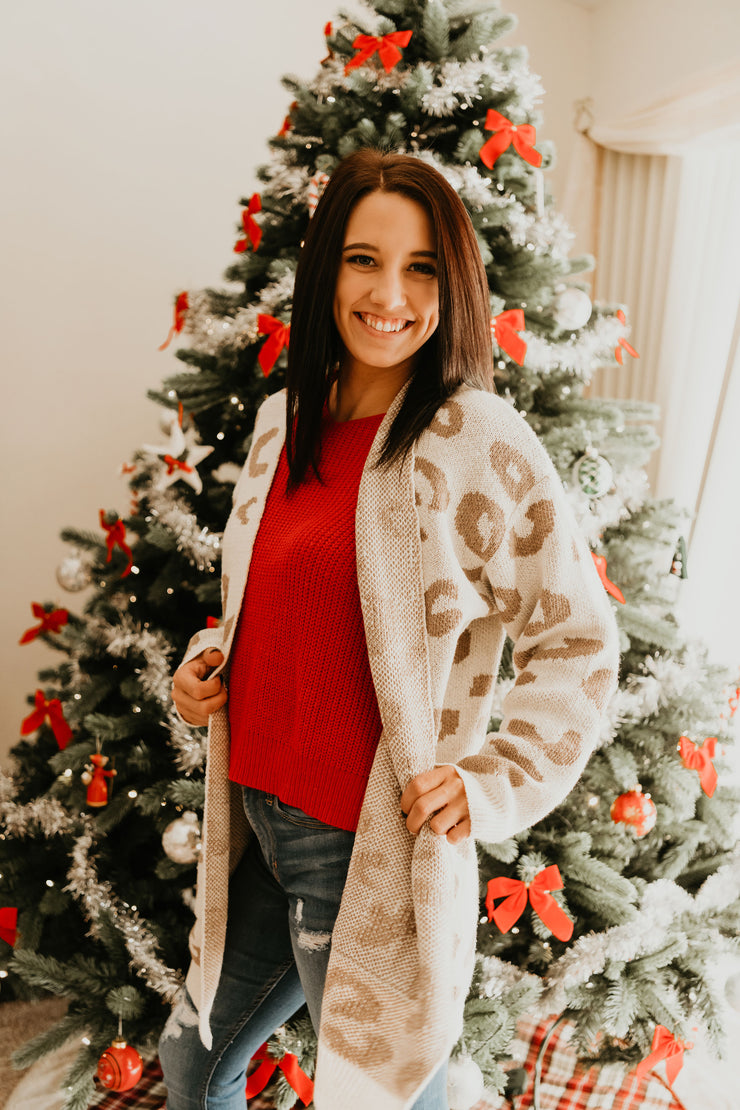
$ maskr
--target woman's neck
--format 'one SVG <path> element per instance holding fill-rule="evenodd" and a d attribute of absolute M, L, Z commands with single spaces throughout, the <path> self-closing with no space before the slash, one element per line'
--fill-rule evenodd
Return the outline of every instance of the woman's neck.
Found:
<path fill-rule="evenodd" d="M 333 420 L 338 423 L 385 413 L 407 379 L 399 380 L 398 376 L 392 373 L 383 376 L 383 371 L 376 371 L 370 379 L 358 374 L 346 374 L 343 370 L 331 389 L 328 401 L 329 412 Z"/>

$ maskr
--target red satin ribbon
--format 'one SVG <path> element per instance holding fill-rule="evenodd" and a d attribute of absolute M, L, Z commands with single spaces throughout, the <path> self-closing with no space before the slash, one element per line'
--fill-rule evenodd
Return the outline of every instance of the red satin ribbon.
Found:
<path fill-rule="evenodd" d="M 666 1060 L 666 1075 L 669 1083 L 673 1085 L 683 1065 L 683 1055 L 685 1048 L 694 1047 L 676 1039 L 667 1028 L 661 1025 L 655 1027 L 651 1054 L 640 1062 L 635 1069 L 636 1074 L 641 1077 L 653 1068 L 661 1060 Z"/>
<path fill-rule="evenodd" d="M 265 376 L 269 374 L 282 350 L 289 347 L 289 340 L 290 326 L 284 324 L 272 316 L 262 314 L 258 316 L 258 330 L 260 334 L 266 334 L 268 338 L 262 347 L 258 356 L 258 360 Z"/>
<path fill-rule="evenodd" d="M 536 129 L 530 124 L 515 125 L 508 119 L 493 109 L 488 109 L 485 128 L 496 132 L 484 145 L 479 152 L 481 160 L 491 170 L 498 157 L 512 144 L 523 159 L 535 167 L 540 167 L 543 156 L 533 148 L 536 138 Z"/>
<path fill-rule="evenodd" d="M 35 694 L 35 708 L 23 721 L 21 727 L 21 735 L 28 735 L 40 727 L 48 717 L 50 726 L 60 749 L 64 750 L 72 737 L 72 731 L 64 717 L 63 711 L 60 700 L 56 698 L 47 700 L 41 690 L 37 690 Z"/>
<path fill-rule="evenodd" d="M 17 938 L 17 908 L 5 907 L 0 910 L 0 938 L 12 946 L 15 945 Z"/>
<path fill-rule="evenodd" d="M 129 575 L 133 562 L 133 555 L 131 549 L 125 541 L 125 527 L 123 522 L 120 518 L 112 524 L 106 523 L 104 510 L 101 509 L 99 515 L 101 527 L 106 531 L 106 540 L 107 554 L 106 563 L 110 563 L 115 546 L 119 547 L 128 558 L 128 563 L 121 575 L 122 578 Z"/>
<path fill-rule="evenodd" d="M 253 1059 L 260 1062 L 260 1066 L 248 1077 L 246 1089 L 246 1098 L 249 1099 L 263 1090 L 278 1067 L 282 1071 L 291 1087 L 296 1093 L 305 1106 L 312 1101 L 314 1086 L 313 1082 L 301 1069 L 296 1056 L 287 1052 L 280 1060 L 276 1060 L 268 1055 L 266 1042 L 254 1053 Z"/>
<path fill-rule="evenodd" d="M 563 884 L 557 865 L 551 865 L 539 873 L 529 885 L 520 880 L 500 876 L 488 881 L 487 888 L 486 905 L 489 921 L 493 919 L 501 932 L 507 932 L 521 916 L 526 907 L 528 897 L 532 908 L 557 939 L 568 941 L 573 933 L 573 923 L 554 899 L 550 896 L 550 891 L 563 889 Z M 494 900 L 501 897 L 506 900 L 494 909 Z"/>
<path fill-rule="evenodd" d="M 606 591 L 618 601 L 623 604 L 626 602 L 622 592 L 607 576 L 607 562 L 606 557 L 592 552 L 592 557 L 599 577 Z"/>
<path fill-rule="evenodd" d="M 62 627 L 68 623 L 69 615 L 67 609 L 55 609 L 47 612 L 42 606 L 36 603 L 32 603 L 32 610 L 35 617 L 41 622 L 38 626 L 30 628 L 25 632 L 19 642 L 22 645 L 30 642 L 43 633 L 50 632 L 56 633 L 60 632 Z"/>
<path fill-rule="evenodd" d="M 254 251 L 258 250 L 262 235 L 262 230 L 253 217 L 255 213 L 262 211 L 261 198 L 258 193 L 254 193 L 250 199 L 247 207 L 242 213 L 242 221 L 245 237 L 237 241 L 234 247 L 234 253 L 243 253 L 249 248 L 250 242 Z"/>
<path fill-rule="evenodd" d="M 181 292 L 176 298 L 174 310 L 174 320 L 166 340 L 158 348 L 159 351 L 166 349 L 176 334 L 179 334 L 183 329 L 187 313 L 189 309 L 188 292 Z"/>
<path fill-rule="evenodd" d="M 616 361 L 622 366 L 623 360 L 622 348 L 635 359 L 640 357 L 637 351 L 622 336 L 618 341 L 618 345 L 614 352 Z M 617 311 L 616 316 L 622 324 L 626 325 L 626 316 L 622 309 Z"/>
<path fill-rule="evenodd" d="M 167 471 L 168 475 L 173 473 L 175 469 L 179 469 L 187 473 L 192 473 L 194 468 L 184 461 L 167 454 L 163 455 L 163 460 L 167 465 Z"/>
<path fill-rule="evenodd" d="M 683 764 L 686 768 L 698 771 L 702 789 L 707 796 L 712 797 L 717 785 L 717 772 L 711 760 L 715 757 L 717 738 L 713 737 L 706 738 L 700 748 L 685 736 L 680 736 L 679 747 Z"/>
<path fill-rule="evenodd" d="M 525 358 L 527 347 L 526 342 L 517 334 L 518 330 L 523 330 L 525 326 L 524 314 L 522 309 L 512 309 L 501 313 L 492 320 L 491 326 L 496 342 L 500 349 L 521 366 Z"/>
<path fill-rule="evenodd" d="M 362 65 L 377 51 L 386 72 L 390 71 L 403 57 L 400 47 L 406 47 L 412 36 L 412 30 L 394 32 L 378 37 L 360 34 L 354 39 L 353 48 L 359 52 L 345 65 L 345 74 Z"/>

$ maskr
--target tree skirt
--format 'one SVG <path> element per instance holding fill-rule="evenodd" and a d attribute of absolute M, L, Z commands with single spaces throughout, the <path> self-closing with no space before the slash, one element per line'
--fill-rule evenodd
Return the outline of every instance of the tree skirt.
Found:
<path fill-rule="evenodd" d="M 616 1065 L 583 1067 L 568 1042 L 571 1029 L 567 1023 L 559 1024 L 548 1040 L 554 1022 L 547 1021 L 537 1024 L 520 1022 L 513 1046 L 513 1067 L 523 1067 L 527 1073 L 527 1089 L 512 1101 L 492 1094 L 476 1104 L 474 1110 L 639 1110 L 687 1110 L 657 1073 L 651 1073 L 639 1080 L 632 1072 L 625 1077 L 623 1067 Z M 167 1095 L 158 1061 L 152 1060 L 146 1065 L 139 1084 L 129 1092 L 113 1093 L 102 1089 L 91 1104 L 91 1110 L 123 1110 L 132 1107 L 142 1110 L 162 1110 Z M 249 1110 L 273 1110 L 268 1091 L 250 1100 Z M 534 1104 L 534 1079 L 536 1070 L 539 1075 L 538 1102 Z"/>

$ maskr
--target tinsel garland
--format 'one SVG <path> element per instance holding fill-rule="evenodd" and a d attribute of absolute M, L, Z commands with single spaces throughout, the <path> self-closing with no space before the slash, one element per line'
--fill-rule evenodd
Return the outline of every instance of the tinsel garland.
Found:
<path fill-rule="evenodd" d="M 212 356 L 228 348 L 239 348 L 255 342 L 259 337 L 257 321 L 260 314 L 290 317 L 295 276 L 292 270 L 266 285 L 261 292 L 260 300 L 245 308 L 238 309 L 233 316 L 218 316 L 213 313 L 208 295 L 204 292 L 191 294 L 191 304 L 185 329 L 191 348 Z"/>
<path fill-rule="evenodd" d="M 433 68 L 435 83 L 421 98 L 421 105 L 427 114 L 440 118 L 453 115 L 459 109 L 473 107 L 475 101 L 481 100 L 481 83 L 490 92 L 507 93 L 517 104 L 517 109 L 524 117 L 534 111 L 536 105 L 544 96 L 544 90 L 540 78 L 531 72 L 523 59 L 509 57 L 506 64 L 486 56 L 463 61 L 451 60 Z"/>
<path fill-rule="evenodd" d="M 173 647 L 162 632 L 144 629 L 126 613 L 117 625 L 108 625 L 104 634 L 108 652 L 116 658 L 123 658 L 131 652 L 144 657 L 145 667 L 137 671 L 139 683 L 146 694 L 162 703 L 169 702 L 171 686 L 171 672 L 169 660 L 173 652 Z"/>
<path fill-rule="evenodd" d="M 206 732 L 199 734 L 193 731 L 192 726 L 188 726 L 177 713 L 172 704 L 167 711 L 166 720 L 166 726 L 169 732 L 171 746 L 176 750 L 175 763 L 179 770 L 187 773 L 202 768 L 205 762 L 206 752 Z"/>
<path fill-rule="evenodd" d="M 175 537 L 177 548 L 197 570 L 215 572 L 218 554 L 222 538 L 220 533 L 212 532 L 200 525 L 196 516 L 177 498 L 173 497 L 171 491 L 161 492 L 152 489 L 147 491 L 148 513 L 154 518 Z"/>
<path fill-rule="evenodd" d="M 108 881 L 100 880 L 90 854 L 94 841 L 92 826 L 86 821 L 86 830 L 75 842 L 72 852 L 72 864 L 67 876 L 68 882 L 64 890 L 69 891 L 82 906 L 90 924 L 88 935 L 98 937 L 99 929 L 96 923 L 101 911 L 111 913 L 131 958 L 131 965 L 150 988 L 171 1003 L 182 983 L 182 976 L 162 962 L 155 954 L 159 943 L 146 927 L 137 911 L 115 895 Z"/>
<path fill-rule="evenodd" d="M 585 383 L 589 383 L 594 372 L 599 367 L 613 362 L 613 351 L 620 337 L 625 335 L 625 327 L 615 317 L 604 315 L 596 318 L 592 326 L 573 335 L 566 341 L 551 342 L 542 336 L 525 331 L 522 335 L 527 344 L 526 367 L 530 370 L 545 374 L 557 371 L 565 371 L 573 374 Z"/>
<path fill-rule="evenodd" d="M 16 789 L 12 776 L 0 771 L 0 820 L 6 833 L 12 837 L 21 838 L 39 831 L 46 837 L 55 836 L 79 827 L 79 818 L 71 817 L 58 799 L 42 796 L 22 805 L 14 801 Z"/>

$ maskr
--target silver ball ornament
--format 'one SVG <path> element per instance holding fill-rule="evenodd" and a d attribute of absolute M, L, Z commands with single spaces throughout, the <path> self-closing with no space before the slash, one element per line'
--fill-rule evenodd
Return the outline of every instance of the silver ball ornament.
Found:
<path fill-rule="evenodd" d="M 552 304 L 553 315 L 559 327 L 564 330 L 576 330 L 584 326 L 590 318 L 592 313 L 592 303 L 587 293 L 580 289 L 571 286 L 566 288 L 556 296 Z"/>
<path fill-rule="evenodd" d="M 174 820 L 165 828 L 162 838 L 163 848 L 167 856 L 176 863 L 185 864 L 193 863 L 198 859 L 201 849 L 201 840 L 200 827 L 197 814 L 191 811 L 186 811 L 182 816 Z"/>
<path fill-rule="evenodd" d="M 448 1065 L 447 1094 L 450 1110 L 470 1110 L 483 1096 L 485 1092 L 485 1087 L 482 1073 L 479 1067 L 469 1055 L 461 1055 L 450 1060 Z"/>
<path fill-rule="evenodd" d="M 92 577 L 90 563 L 87 555 L 82 551 L 75 549 L 63 559 L 56 570 L 56 577 L 59 584 L 62 588 L 70 592 L 79 592 L 89 585 Z"/>

